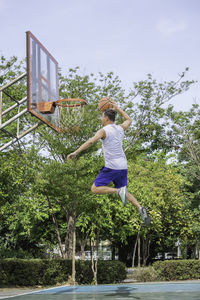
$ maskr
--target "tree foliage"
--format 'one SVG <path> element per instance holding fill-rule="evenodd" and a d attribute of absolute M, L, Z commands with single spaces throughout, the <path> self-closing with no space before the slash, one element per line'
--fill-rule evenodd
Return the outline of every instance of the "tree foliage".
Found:
<path fill-rule="evenodd" d="M 86 75 L 81 73 L 78 67 L 69 70 L 67 76 L 60 74 L 60 98 L 83 98 L 88 102 L 81 115 L 79 131 L 67 130 L 58 134 L 48 127 L 43 126 L 30 135 L 29 139 L 25 141 L 23 150 L 18 148 L 1 153 L 0 158 L 1 165 L 0 174 L 0 191 L 1 219 L 0 223 L 1 241 L 1 249 L 8 249 L 25 252 L 31 255 L 39 256 L 40 248 L 45 247 L 49 249 L 58 245 L 63 257 L 70 257 L 72 253 L 72 239 L 74 231 L 84 240 L 90 239 L 110 240 L 115 247 L 125 247 L 136 238 L 139 232 L 143 240 L 143 260 L 147 260 L 150 255 L 155 256 L 158 251 L 163 253 L 171 249 L 175 249 L 175 242 L 179 236 L 182 241 L 182 245 L 199 247 L 198 240 L 200 230 L 199 222 L 199 106 L 194 104 L 189 112 L 176 112 L 170 102 L 176 96 L 187 91 L 194 82 L 186 80 L 187 69 L 174 81 L 159 83 L 149 74 L 146 80 L 134 83 L 128 93 L 123 89 L 120 79 L 113 72 Z M 81 144 L 94 135 L 101 126 L 101 114 L 97 108 L 98 100 L 104 96 L 111 96 L 131 117 L 133 121 L 124 141 L 124 148 L 128 159 L 129 171 L 129 190 L 140 202 L 148 208 L 152 219 L 152 224 L 150 228 L 142 227 L 139 215 L 135 208 L 129 203 L 124 209 L 119 199 L 113 195 L 93 195 L 89 189 L 104 163 L 102 155 L 100 142 L 79 155 L 78 160 L 66 161 L 66 155 L 77 149 Z M 0 80 L 3 85 L 23 71 L 23 65 L 14 57 L 8 60 L 1 56 L 0 75 Z M 9 93 L 16 97 L 21 97 L 25 90 L 24 84 L 10 88 Z M 122 120 L 119 115 L 116 122 L 120 124 Z M 6 139 L 4 134 L 1 139 Z"/>

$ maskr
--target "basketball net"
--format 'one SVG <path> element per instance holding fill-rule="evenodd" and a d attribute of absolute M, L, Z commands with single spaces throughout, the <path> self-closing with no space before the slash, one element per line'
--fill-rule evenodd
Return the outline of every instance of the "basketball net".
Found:
<path fill-rule="evenodd" d="M 65 133 L 63 132 L 72 133 L 79 132 L 81 129 L 81 123 L 83 118 L 84 110 L 84 106 L 86 105 L 72 106 L 73 107 L 69 106 L 74 104 L 74 102 L 71 102 L 71 104 L 68 100 L 67 105 L 68 106 L 58 106 L 59 122 L 60 133 L 61 132 Z"/>

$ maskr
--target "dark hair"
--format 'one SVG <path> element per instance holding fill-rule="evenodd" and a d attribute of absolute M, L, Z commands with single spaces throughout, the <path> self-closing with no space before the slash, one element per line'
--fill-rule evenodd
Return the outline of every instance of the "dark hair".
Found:
<path fill-rule="evenodd" d="M 106 109 L 104 112 L 104 116 L 107 116 L 113 123 L 115 121 L 115 117 L 117 113 L 115 110 L 110 109 Z"/>

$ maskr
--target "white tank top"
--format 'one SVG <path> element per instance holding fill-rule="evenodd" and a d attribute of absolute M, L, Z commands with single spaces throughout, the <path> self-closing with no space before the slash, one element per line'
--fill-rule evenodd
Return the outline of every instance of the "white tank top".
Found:
<path fill-rule="evenodd" d="M 106 133 L 106 137 L 102 142 L 102 146 L 104 155 L 105 163 L 105 167 L 117 170 L 127 169 L 127 162 L 125 154 L 122 147 L 123 145 L 124 132 L 123 128 L 119 125 L 113 124 L 109 124 L 102 128 L 104 129 Z"/>

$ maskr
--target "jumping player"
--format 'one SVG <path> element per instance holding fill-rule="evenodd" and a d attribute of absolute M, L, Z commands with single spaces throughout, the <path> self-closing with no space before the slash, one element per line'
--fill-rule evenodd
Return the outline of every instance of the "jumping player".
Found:
<path fill-rule="evenodd" d="M 124 131 L 130 127 L 132 121 L 130 117 L 119 107 L 114 102 L 113 109 L 106 109 L 102 115 L 102 122 L 103 128 L 97 131 L 95 135 L 83 144 L 74 152 L 68 155 L 66 159 L 74 158 L 81 152 L 85 150 L 91 146 L 100 139 L 102 141 L 102 145 L 105 162 L 105 167 L 102 168 L 99 174 L 95 180 L 91 188 L 91 191 L 96 194 L 116 194 L 120 197 L 123 204 L 125 206 L 128 200 L 137 208 L 146 226 L 150 225 L 151 219 L 146 208 L 141 206 L 138 202 L 133 195 L 128 192 L 127 177 L 127 160 L 124 152 L 122 146 L 123 145 Z M 120 113 L 125 120 L 122 124 L 118 125 L 115 124 L 115 116 L 117 112 Z M 110 187 L 106 186 L 112 181 L 116 187 Z"/>

